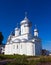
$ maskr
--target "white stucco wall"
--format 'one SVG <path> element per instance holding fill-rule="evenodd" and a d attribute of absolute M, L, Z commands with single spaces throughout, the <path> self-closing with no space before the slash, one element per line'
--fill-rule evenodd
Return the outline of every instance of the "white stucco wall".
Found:
<path fill-rule="evenodd" d="M 7 55 L 13 54 L 11 55 L 16 54 L 24 55 L 22 54 L 26 55 L 33 56 L 41 55 L 41 49 L 42 51 L 41 43 L 36 41 L 32 42 L 28 41 L 30 42 L 27 42 L 17 43 L 7 44 L 5 47 L 5 54 L 9 54 Z"/>
<path fill-rule="evenodd" d="M 5 54 L 9 54 L 7 55 L 12 54 L 19 54 L 24 55 L 22 54 L 29 55 L 33 55 L 33 43 L 27 42 L 29 43 L 16 43 L 10 44 L 5 46 Z M 18 44 L 18 49 L 17 47 Z"/>

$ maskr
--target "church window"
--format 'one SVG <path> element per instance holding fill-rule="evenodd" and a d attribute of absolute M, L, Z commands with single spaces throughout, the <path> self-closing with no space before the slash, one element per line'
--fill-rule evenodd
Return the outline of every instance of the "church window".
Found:
<path fill-rule="evenodd" d="M 22 50 L 22 46 L 21 44 L 21 48 Z"/>
<path fill-rule="evenodd" d="M 17 48 L 18 50 L 18 46 L 17 44 Z"/>

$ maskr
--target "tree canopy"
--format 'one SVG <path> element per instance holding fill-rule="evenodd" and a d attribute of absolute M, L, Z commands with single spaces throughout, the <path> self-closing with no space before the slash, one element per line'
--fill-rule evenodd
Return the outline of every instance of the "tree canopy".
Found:
<path fill-rule="evenodd" d="M 0 32 L 0 45 L 1 45 L 4 38 L 2 32 Z"/>

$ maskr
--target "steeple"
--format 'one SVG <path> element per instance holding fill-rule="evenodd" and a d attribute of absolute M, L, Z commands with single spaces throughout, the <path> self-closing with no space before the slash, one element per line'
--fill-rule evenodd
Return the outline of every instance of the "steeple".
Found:
<path fill-rule="evenodd" d="M 20 32 L 20 29 L 18 27 L 18 22 L 17 25 L 15 29 L 15 36 L 18 36 Z"/>
<path fill-rule="evenodd" d="M 38 30 L 36 25 L 35 24 L 34 35 L 36 37 L 38 37 Z"/>
<path fill-rule="evenodd" d="M 27 19 L 27 12 L 25 12 L 25 18 L 23 19 Z"/>
<path fill-rule="evenodd" d="M 30 22 L 28 18 L 27 17 L 27 12 L 25 12 L 25 16 L 23 20 L 22 20 L 20 24 L 23 25 L 21 24 L 29 23 Z"/>

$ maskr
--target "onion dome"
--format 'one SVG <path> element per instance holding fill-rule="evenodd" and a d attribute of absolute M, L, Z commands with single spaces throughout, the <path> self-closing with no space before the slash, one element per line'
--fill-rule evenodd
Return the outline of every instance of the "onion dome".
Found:
<path fill-rule="evenodd" d="M 38 30 L 35 24 L 34 35 L 34 37 L 38 37 Z"/>
<path fill-rule="evenodd" d="M 19 30 L 18 26 L 17 28 L 16 26 L 15 30 Z"/>
<path fill-rule="evenodd" d="M 17 26 L 15 29 L 15 36 L 19 36 L 20 34 L 20 30 Z"/>
<path fill-rule="evenodd" d="M 37 26 L 35 24 L 35 27 L 34 32 L 38 32 Z"/>
<path fill-rule="evenodd" d="M 30 22 L 26 16 L 24 19 L 24 20 L 21 21 L 21 24 L 29 23 Z"/>
<path fill-rule="evenodd" d="M 31 23 L 27 17 L 25 13 L 25 17 L 24 20 L 22 20 L 20 24 L 22 25 L 27 24 L 28 24 L 29 27 L 31 24 Z"/>
<path fill-rule="evenodd" d="M 17 28 L 16 26 L 15 31 L 20 29 L 18 27 L 18 22 L 17 24 Z"/>
<path fill-rule="evenodd" d="M 34 29 L 34 32 L 38 32 L 38 29 Z"/>

